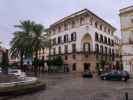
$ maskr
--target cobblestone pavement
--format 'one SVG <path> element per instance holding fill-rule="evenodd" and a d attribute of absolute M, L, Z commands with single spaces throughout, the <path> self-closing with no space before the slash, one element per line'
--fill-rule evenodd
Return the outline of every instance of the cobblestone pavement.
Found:
<path fill-rule="evenodd" d="M 90 79 L 85 79 L 80 76 L 81 75 L 69 74 L 44 74 L 39 78 L 47 82 L 47 86 L 46 90 L 32 94 L 28 94 L 28 95 L 21 96 L 11 99 L 12 100 L 125 100 L 124 98 L 124 94 L 125 92 L 129 92 L 129 100 L 133 100 L 133 81 L 132 79 L 127 82 L 106 81 L 104 81 L 101 80 L 97 77 Z"/>

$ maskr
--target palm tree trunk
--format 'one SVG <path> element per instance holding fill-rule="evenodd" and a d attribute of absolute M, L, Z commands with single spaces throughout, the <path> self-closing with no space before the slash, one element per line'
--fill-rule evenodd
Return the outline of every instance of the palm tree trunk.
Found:
<path fill-rule="evenodd" d="M 23 69 L 23 51 L 21 51 L 20 56 L 20 65 L 22 71 Z"/>
<path fill-rule="evenodd" d="M 38 70 L 38 60 L 37 62 L 38 58 L 38 51 L 36 51 L 35 54 L 35 59 L 34 72 L 35 76 L 37 76 L 38 72 L 37 74 Z"/>

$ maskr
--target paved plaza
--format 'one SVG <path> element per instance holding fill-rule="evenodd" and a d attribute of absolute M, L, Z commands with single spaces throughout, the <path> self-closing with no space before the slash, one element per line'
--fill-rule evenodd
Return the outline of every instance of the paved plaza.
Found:
<path fill-rule="evenodd" d="M 10 99 L 13 100 L 125 100 L 124 97 L 124 93 L 127 92 L 129 93 L 129 100 L 133 100 L 133 81 L 132 79 L 127 82 L 106 81 L 104 81 L 101 80 L 97 77 L 95 77 L 91 79 L 85 79 L 80 76 L 81 75 L 71 74 L 43 74 L 45 75 L 41 75 L 40 79 L 44 80 L 47 84 L 47 86 L 46 90 L 35 93 L 22 96 L 19 96 L 15 98 Z"/>

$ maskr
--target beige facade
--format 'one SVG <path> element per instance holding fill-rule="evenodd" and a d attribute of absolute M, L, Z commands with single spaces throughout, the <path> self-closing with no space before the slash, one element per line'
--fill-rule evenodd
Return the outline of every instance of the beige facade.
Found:
<path fill-rule="evenodd" d="M 40 59 L 47 60 L 49 55 L 49 48 L 43 48 L 45 49 L 41 49 L 38 53 L 38 58 Z"/>
<path fill-rule="evenodd" d="M 96 72 L 96 67 L 100 62 L 102 60 L 106 60 L 113 64 L 115 55 L 114 54 L 115 50 L 114 43 L 115 38 L 114 37 L 114 33 L 116 29 L 111 25 L 96 15 L 90 11 L 86 9 L 83 10 L 66 17 L 51 25 L 49 29 L 48 30 L 49 35 L 50 33 L 51 44 L 50 53 L 50 57 L 54 57 L 60 55 L 62 56 L 66 65 L 69 69 L 69 71 L 76 72 L 74 71 L 82 72 L 85 70 L 90 70 L 94 72 Z"/>
<path fill-rule="evenodd" d="M 133 6 L 129 6 L 131 7 L 125 7 L 127 8 L 120 9 L 120 20 L 121 24 L 122 40 L 122 56 L 124 57 L 122 57 L 124 69 L 132 73 L 133 73 Z"/>

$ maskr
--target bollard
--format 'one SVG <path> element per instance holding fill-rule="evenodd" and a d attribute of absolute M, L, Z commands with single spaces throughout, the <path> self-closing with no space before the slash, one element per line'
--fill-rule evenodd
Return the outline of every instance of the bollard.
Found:
<path fill-rule="evenodd" d="M 124 100 L 128 100 L 128 92 L 125 92 L 125 97 L 126 99 Z"/>

